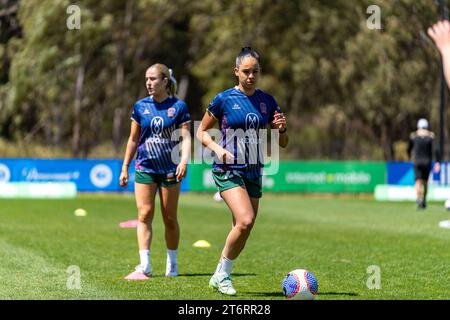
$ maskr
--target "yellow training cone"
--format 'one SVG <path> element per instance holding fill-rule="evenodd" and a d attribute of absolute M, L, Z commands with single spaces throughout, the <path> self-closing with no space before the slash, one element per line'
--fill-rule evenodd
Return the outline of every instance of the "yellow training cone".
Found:
<path fill-rule="evenodd" d="M 199 240 L 193 244 L 194 247 L 201 248 L 209 248 L 211 246 L 209 242 L 205 240 Z"/>
<path fill-rule="evenodd" d="M 79 208 L 78 210 L 77 208 L 74 212 L 75 215 L 78 216 L 85 216 L 87 215 L 87 211 L 83 209 Z"/>

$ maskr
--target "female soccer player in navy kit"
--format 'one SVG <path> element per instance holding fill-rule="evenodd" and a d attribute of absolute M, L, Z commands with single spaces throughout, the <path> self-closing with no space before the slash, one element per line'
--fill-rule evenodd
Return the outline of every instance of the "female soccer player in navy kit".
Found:
<path fill-rule="evenodd" d="M 236 292 L 231 281 L 231 273 L 233 264 L 245 245 L 255 221 L 258 210 L 259 200 L 262 195 L 262 167 L 261 158 L 256 161 L 249 161 L 249 152 L 243 150 L 253 147 L 249 144 L 256 144 L 258 148 L 262 147 L 259 136 L 255 139 L 241 138 L 237 143 L 234 134 L 227 135 L 227 132 L 236 132 L 240 129 L 246 132 L 252 132 L 246 136 L 254 136 L 254 132 L 265 128 L 269 124 L 274 129 L 279 129 L 279 145 L 284 148 L 288 142 L 286 120 L 284 116 L 273 97 L 256 87 L 260 72 L 260 59 L 258 54 L 249 47 L 244 47 L 236 59 L 235 74 L 238 79 L 238 85 L 218 94 L 209 105 L 197 132 L 197 138 L 216 155 L 213 167 L 213 177 L 221 195 L 231 211 L 233 219 L 233 226 L 229 233 L 214 275 L 210 279 L 209 286 L 224 294 L 235 296 Z M 223 136 L 219 143 L 215 143 L 207 131 L 213 127 L 217 121 Z M 228 150 L 231 143 L 233 145 L 232 152 Z M 241 161 L 244 156 L 245 162 Z"/>
<path fill-rule="evenodd" d="M 171 71 L 164 64 L 155 64 L 148 68 L 145 75 L 147 88 L 149 96 L 135 103 L 131 118 L 131 132 L 127 145 L 120 180 L 120 185 L 126 188 L 128 181 L 128 171 L 129 165 L 137 150 L 136 164 L 135 195 L 138 212 L 138 221 L 137 234 L 139 249 L 140 263 L 133 272 L 126 277 L 127 280 L 146 280 L 151 276 L 150 249 L 152 237 L 152 222 L 154 213 L 156 189 L 159 189 L 161 208 L 165 229 L 165 237 L 167 249 L 166 276 L 178 276 L 177 252 L 180 234 L 177 218 L 177 210 L 180 187 L 180 181 L 185 177 L 190 150 L 190 135 L 189 131 L 190 117 L 187 106 L 183 101 L 175 97 L 176 83 Z M 172 152 L 178 143 L 170 138 L 175 129 L 181 129 L 181 135 L 183 139 L 181 143 L 181 159 L 172 159 Z"/>

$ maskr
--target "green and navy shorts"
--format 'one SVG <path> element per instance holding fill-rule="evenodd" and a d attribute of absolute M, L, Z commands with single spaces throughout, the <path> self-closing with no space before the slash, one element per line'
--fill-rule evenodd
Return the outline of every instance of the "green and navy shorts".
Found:
<path fill-rule="evenodd" d="M 179 183 L 176 179 L 175 173 L 161 174 L 149 173 L 137 170 L 135 173 L 135 181 L 136 183 L 145 184 L 151 184 L 156 183 L 160 188 L 160 186 L 167 187 L 174 186 L 178 183 Z"/>
<path fill-rule="evenodd" d="M 244 177 L 243 174 L 238 171 L 234 171 L 218 172 L 213 171 L 212 174 L 214 180 L 219 191 L 220 192 L 237 187 L 244 187 L 248 193 L 251 198 L 262 198 L 262 177 L 251 179 Z"/>

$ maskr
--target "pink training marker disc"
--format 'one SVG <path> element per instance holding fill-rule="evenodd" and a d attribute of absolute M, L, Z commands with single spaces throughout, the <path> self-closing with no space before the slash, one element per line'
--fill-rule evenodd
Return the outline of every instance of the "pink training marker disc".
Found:
<path fill-rule="evenodd" d="M 131 220 L 125 221 L 120 223 L 119 226 L 122 228 L 136 228 L 138 224 L 138 220 L 136 218 L 135 220 Z"/>
<path fill-rule="evenodd" d="M 147 280 L 151 278 L 147 275 L 143 273 L 138 271 L 137 271 L 132 272 L 132 273 L 125 277 L 126 280 Z"/>

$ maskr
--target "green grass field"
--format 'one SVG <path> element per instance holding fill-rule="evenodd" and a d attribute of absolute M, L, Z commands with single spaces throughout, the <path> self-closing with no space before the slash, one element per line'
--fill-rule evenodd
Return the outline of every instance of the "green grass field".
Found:
<path fill-rule="evenodd" d="M 179 278 L 166 278 L 164 232 L 159 206 L 155 214 L 152 253 L 153 279 L 142 282 L 127 282 L 122 278 L 133 270 L 138 261 L 136 229 L 119 229 L 119 222 L 135 218 L 135 203 L 132 195 L 81 195 L 75 200 L 0 200 L 0 299 L 188 299 L 283 299 L 281 283 L 287 271 L 298 268 L 310 269 L 316 276 L 319 284 L 318 300 L 339 299 L 450 299 L 450 230 L 440 229 L 437 223 L 449 217 L 441 203 L 431 203 L 426 211 L 416 211 L 414 203 L 380 203 L 367 199 L 317 198 L 300 195 L 281 195 L 267 194 L 262 198 L 258 219 L 245 249 L 235 264 L 233 281 L 238 292 L 237 297 L 229 298 L 208 289 L 208 281 L 216 266 L 223 243 L 231 225 L 230 215 L 226 204 L 214 202 L 211 194 L 182 194 L 179 210 L 181 241 L 179 251 Z M 369 289 L 366 284 L 371 274 L 366 271 L 373 264 L 381 269 L 381 289 Z M 67 271 L 70 266 L 78 266 L 81 272 L 81 289 L 67 289 L 75 274 Z M 210 241 L 211 248 L 194 248 L 191 244 L 200 239 Z M 76 217 L 73 213 L 76 208 L 85 208 L 88 212 L 87 217 Z"/>

